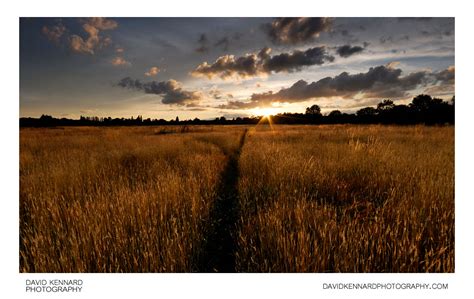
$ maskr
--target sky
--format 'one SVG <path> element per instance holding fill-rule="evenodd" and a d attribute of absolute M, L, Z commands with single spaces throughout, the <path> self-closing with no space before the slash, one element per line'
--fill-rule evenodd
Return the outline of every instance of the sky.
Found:
<path fill-rule="evenodd" d="M 20 117 L 38 117 L 45 113 L 56 117 L 77 118 L 81 116 L 126 117 L 141 115 L 145 118 L 182 119 L 209 119 L 224 116 L 228 118 L 286 112 L 304 112 L 307 107 L 317 103 L 324 114 L 334 110 L 352 113 L 363 107 L 374 106 L 383 99 L 391 99 L 397 104 L 408 104 L 415 95 L 425 93 L 448 100 L 454 95 L 454 18 L 175 18 L 20 18 Z"/>

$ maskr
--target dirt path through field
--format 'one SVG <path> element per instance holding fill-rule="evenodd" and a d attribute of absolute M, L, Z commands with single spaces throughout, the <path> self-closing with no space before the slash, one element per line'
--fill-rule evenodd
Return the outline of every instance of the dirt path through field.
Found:
<path fill-rule="evenodd" d="M 237 186 L 239 175 L 238 161 L 247 135 L 247 129 L 245 129 L 240 138 L 239 146 L 233 152 L 227 152 L 223 150 L 228 158 L 227 164 L 221 176 L 221 181 L 218 192 L 218 196 L 210 213 L 210 225 L 207 239 L 204 242 L 204 251 L 198 263 L 198 272 L 235 272 L 236 228 L 239 216 L 238 201 L 238 193 Z"/>

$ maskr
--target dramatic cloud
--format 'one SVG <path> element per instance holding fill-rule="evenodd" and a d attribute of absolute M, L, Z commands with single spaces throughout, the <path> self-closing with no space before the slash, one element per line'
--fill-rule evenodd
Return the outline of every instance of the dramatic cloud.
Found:
<path fill-rule="evenodd" d="M 338 47 L 336 51 L 339 56 L 346 58 L 355 54 L 358 53 L 362 52 L 364 49 L 363 47 L 357 46 L 344 45 L 339 47 Z"/>
<path fill-rule="evenodd" d="M 224 79 L 232 77 L 237 76 L 244 78 L 256 76 L 260 74 L 260 69 L 258 66 L 258 59 L 257 55 L 253 54 L 248 54 L 245 56 L 236 58 L 232 55 L 227 55 L 219 57 L 213 64 L 209 64 L 205 62 L 197 66 L 196 69 L 191 72 L 192 75 L 197 77 L 200 76 L 206 76 L 210 79 L 214 77 L 214 76 L 218 76 Z"/>
<path fill-rule="evenodd" d="M 155 81 L 147 82 L 142 82 L 138 80 L 134 80 L 129 77 L 126 77 L 119 81 L 117 85 L 124 88 L 140 91 L 142 91 L 147 94 L 154 94 L 162 96 L 162 104 L 171 104 L 192 106 L 201 101 L 203 97 L 201 93 L 193 91 L 187 91 L 182 89 L 181 84 L 177 81 L 172 79 L 167 81 L 163 81 L 159 82 Z"/>
<path fill-rule="evenodd" d="M 160 71 L 160 69 L 158 67 L 154 66 L 155 67 L 151 67 L 148 71 L 143 74 L 148 77 L 156 76 Z"/>
<path fill-rule="evenodd" d="M 48 40 L 57 44 L 59 44 L 61 38 L 66 31 L 66 27 L 62 24 L 58 24 L 50 27 L 44 26 L 42 28 L 42 33 L 46 36 Z"/>
<path fill-rule="evenodd" d="M 258 107 L 264 107 L 273 103 L 305 101 L 309 99 L 337 97 L 348 98 L 352 98 L 358 95 L 367 99 L 372 98 L 403 97 L 408 95 L 408 91 L 424 86 L 437 84 L 437 82 L 449 82 L 454 83 L 454 68 L 434 73 L 426 71 L 414 72 L 402 77 L 402 70 L 384 66 L 370 68 L 367 73 L 351 74 L 344 72 L 334 77 L 327 77 L 315 82 L 309 83 L 303 80 L 298 81 L 288 88 L 284 88 L 275 93 L 269 92 L 252 95 L 249 102 L 231 101 L 224 105 L 222 105 L 218 108 L 235 109 L 248 109 Z"/>
<path fill-rule="evenodd" d="M 113 58 L 111 62 L 113 64 L 111 65 L 118 66 L 130 66 L 131 64 L 131 63 L 127 61 L 122 57 L 116 57 L 114 58 Z"/>
<path fill-rule="evenodd" d="M 332 25 L 332 18 L 276 18 L 272 23 L 264 25 L 264 29 L 271 40 L 275 43 L 290 44 L 294 44 L 307 42 L 319 36 L 319 34 L 325 31 L 329 31 Z"/>
<path fill-rule="evenodd" d="M 263 75 L 267 75 L 273 72 L 292 72 L 302 70 L 300 68 L 315 65 L 321 65 L 325 63 L 334 61 L 334 57 L 328 54 L 325 47 L 319 47 L 311 48 L 305 51 L 301 51 L 297 50 L 291 53 L 283 53 L 273 56 L 270 55 L 272 49 L 265 47 L 257 53 L 248 54 L 237 58 L 232 55 L 227 55 L 219 57 L 212 65 L 205 62 L 199 65 L 190 73 L 194 76 L 204 76 L 210 79 L 216 76 L 225 79 L 232 77 L 248 78 Z"/>
<path fill-rule="evenodd" d="M 90 18 L 85 20 L 82 27 L 84 31 L 88 34 L 88 38 L 84 40 L 83 38 L 77 35 L 71 35 L 70 40 L 70 46 L 73 51 L 79 53 L 93 54 L 96 49 L 107 47 L 111 42 L 111 38 L 102 38 L 99 34 L 101 30 L 110 30 L 114 29 L 119 25 L 115 21 L 104 18 Z"/>
<path fill-rule="evenodd" d="M 325 47 L 315 47 L 309 49 L 305 51 L 301 51 L 297 50 L 292 53 L 284 53 L 270 57 L 265 57 L 268 59 L 264 59 L 263 68 L 269 72 L 286 72 L 299 71 L 302 67 L 306 66 L 317 65 L 321 65 L 327 62 L 334 62 L 334 57 L 328 54 Z"/>

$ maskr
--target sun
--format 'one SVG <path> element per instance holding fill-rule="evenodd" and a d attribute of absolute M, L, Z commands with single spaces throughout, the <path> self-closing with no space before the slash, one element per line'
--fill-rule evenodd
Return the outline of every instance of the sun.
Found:
<path fill-rule="evenodd" d="M 275 115 L 277 111 L 277 109 L 273 108 L 257 108 L 253 110 L 254 114 L 259 115 L 257 116 L 262 116 L 267 118 L 271 116 L 271 115 Z"/>

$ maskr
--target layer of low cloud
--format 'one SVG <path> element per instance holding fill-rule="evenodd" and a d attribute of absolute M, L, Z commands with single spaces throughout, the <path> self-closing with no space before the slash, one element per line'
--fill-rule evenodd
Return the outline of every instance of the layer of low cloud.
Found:
<path fill-rule="evenodd" d="M 195 105 L 200 102 L 203 98 L 202 93 L 194 91 L 188 91 L 183 89 L 178 81 L 172 79 L 167 81 L 159 81 L 143 82 L 139 80 L 134 80 L 129 77 L 126 77 L 119 81 L 117 85 L 123 88 L 131 89 L 132 90 L 141 91 L 147 94 L 153 94 L 162 96 L 162 103 L 167 104 L 184 105 L 191 106 Z"/>
<path fill-rule="evenodd" d="M 235 101 L 231 101 L 226 104 L 219 106 L 219 108 L 232 109 L 248 109 L 268 106 L 274 103 L 288 102 L 289 103 L 307 101 L 305 100 L 313 99 L 337 97 L 351 99 L 357 96 L 367 99 L 374 98 L 401 98 L 409 95 L 408 92 L 423 86 L 444 86 L 441 88 L 446 88 L 454 85 L 454 66 L 439 72 L 419 71 L 402 76 L 402 70 L 384 65 L 371 68 L 365 73 L 351 74 L 344 72 L 334 77 L 327 77 L 315 82 L 309 83 L 303 80 L 298 81 L 288 88 L 284 88 L 275 93 L 271 91 L 263 93 L 253 94 L 248 102 Z"/>
<path fill-rule="evenodd" d="M 315 65 L 320 65 L 334 61 L 334 57 L 328 54 L 326 47 L 318 47 L 310 48 L 304 51 L 296 50 L 290 53 L 282 53 L 277 55 L 271 56 L 271 48 L 265 47 L 258 52 L 239 57 L 232 55 L 225 55 L 218 58 L 214 63 L 210 64 L 206 62 L 200 64 L 190 73 L 194 76 L 203 76 L 211 79 L 215 77 L 219 77 L 223 79 L 234 77 L 247 78 L 263 75 L 267 75 L 271 73 L 300 71 L 304 67 Z"/>
<path fill-rule="evenodd" d="M 280 44 L 295 44 L 308 42 L 319 36 L 323 32 L 330 30 L 333 22 L 331 18 L 276 18 L 270 23 L 263 26 L 264 30 L 273 43 Z"/>

